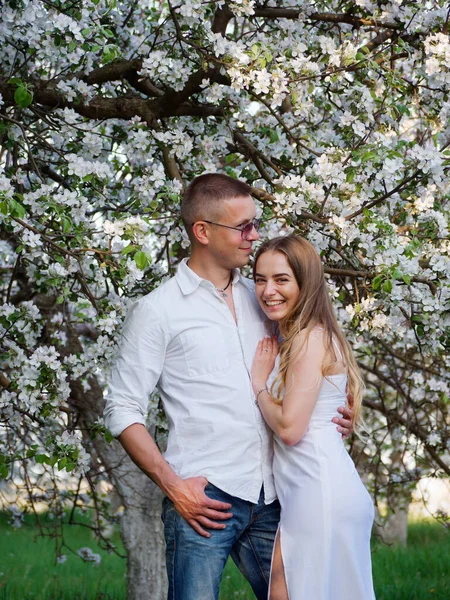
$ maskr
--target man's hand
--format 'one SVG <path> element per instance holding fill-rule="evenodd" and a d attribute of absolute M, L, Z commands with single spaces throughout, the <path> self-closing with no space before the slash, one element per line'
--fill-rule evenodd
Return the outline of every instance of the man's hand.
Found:
<path fill-rule="evenodd" d="M 343 440 L 347 439 L 353 432 L 354 430 L 352 422 L 353 415 L 353 411 L 351 407 L 343 407 L 338 407 L 338 412 L 342 414 L 342 417 L 335 417 L 331 420 L 338 425 L 337 429 L 342 435 Z"/>
<path fill-rule="evenodd" d="M 224 529 L 226 525 L 217 521 L 228 519 L 233 516 L 232 513 L 226 512 L 231 508 L 231 504 L 215 500 L 208 497 L 204 491 L 208 481 L 205 477 L 193 477 L 182 480 L 176 491 L 172 496 L 172 500 L 176 509 L 179 513 L 189 524 L 196 532 L 205 537 L 209 538 L 211 535 L 204 527 L 211 529 Z"/>

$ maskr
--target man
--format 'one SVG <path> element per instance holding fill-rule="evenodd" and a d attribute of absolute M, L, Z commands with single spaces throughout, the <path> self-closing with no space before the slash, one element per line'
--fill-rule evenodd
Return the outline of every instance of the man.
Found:
<path fill-rule="evenodd" d="M 183 261 L 174 277 L 134 305 L 124 325 L 122 346 L 111 378 L 105 411 L 105 423 L 133 460 L 166 494 L 163 511 L 170 600 L 217 600 L 222 570 L 230 554 L 249 582 L 258 600 L 267 599 L 271 554 L 280 513 L 271 470 L 272 450 L 271 434 L 261 416 L 252 391 L 250 373 L 257 342 L 271 332 L 254 296 L 252 282 L 242 277 L 236 269 L 247 264 L 259 225 L 249 185 L 221 174 L 207 174 L 193 179 L 183 196 L 181 215 L 192 245 L 191 258 Z M 148 395 L 158 385 L 169 424 L 168 448 L 164 458 L 145 428 Z M 348 433 L 349 420 L 335 418 L 341 432 Z"/>

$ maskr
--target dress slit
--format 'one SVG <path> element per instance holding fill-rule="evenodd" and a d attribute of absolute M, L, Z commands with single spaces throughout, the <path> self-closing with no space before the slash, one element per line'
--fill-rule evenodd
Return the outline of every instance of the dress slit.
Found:
<path fill-rule="evenodd" d="M 285 565 L 283 557 L 284 556 L 283 551 L 281 529 L 281 523 L 280 523 L 277 530 L 274 543 L 272 554 L 272 564 L 273 566 L 274 556 L 276 551 L 277 543 L 279 541 L 279 546 L 281 561 L 282 570 L 284 579 L 287 596 L 287 600 L 290 600 L 290 596 L 288 583 L 286 574 Z M 271 593 L 272 575 L 273 569 L 271 568 L 269 581 L 268 596 L 268 600 L 271 600 Z"/>

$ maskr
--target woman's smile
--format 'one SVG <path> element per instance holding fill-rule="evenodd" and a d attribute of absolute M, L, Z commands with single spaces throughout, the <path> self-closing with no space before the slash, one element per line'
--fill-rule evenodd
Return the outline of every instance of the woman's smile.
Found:
<path fill-rule="evenodd" d="M 260 256 L 257 263 L 257 271 L 255 274 L 255 287 L 256 295 L 262 309 L 270 319 L 280 321 L 292 312 L 298 302 L 300 291 L 297 281 L 284 253 L 268 251 Z"/>

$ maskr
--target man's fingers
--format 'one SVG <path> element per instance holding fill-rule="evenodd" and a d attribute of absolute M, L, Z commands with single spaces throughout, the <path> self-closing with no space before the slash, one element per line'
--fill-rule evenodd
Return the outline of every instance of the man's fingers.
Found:
<path fill-rule="evenodd" d="M 342 434 L 343 439 L 345 440 L 352 432 L 353 431 L 351 421 L 349 421 L 342 419 L 336 418 L 332 420 L 338 425 L 337 427 L 337 431 Z"/>
<path fill-rule="evenodd" d="M 200 526 L 201 525 L 197 523 L 197 521 L 190 519 L 192 520 L 188 520 L 188 524 L 200 535 L 204 537 L 209 538 L 211 537 L 211 534 Z"/>
<path fill-rule="evenodd" d="M 352 425 L 351 421 L 343 418 L 337 418 L 335 421 L 336 424 L 342 429 L 348 429 L 350 432 Z"/>
<path fill-rule="evenodd" d="M 226 525 L 226 524 L 209 519 L 205 516 L 201 516 L 197 518 L 197 520 L 203 527 L 207 527 L 209 529 L 214 529 L 218 530 L 225 529 Z"/>
<path fill-rule="evenodd" d="M 216 500 L 215 500 L 206 496 L 207 500 L 205 503 L 206 507 L 218 511 L 227 511 L 231 508 L 232 504 L 223 502 Z"/>
<path fill-rule="evenodd" d="M 340 412 L 343 416 L 345 418 L 351 420 L 353 413 L 353 411 L 348 407 L 346 407 L 342 406 L 338 408 L 338 412 Z"/>
<path fill-rule="evenodd" d="M 231 518 L 234 515 L 231 513 L 226 513 L 208 509 L 204 514 L 211 519 L 224 520 Z"/>

